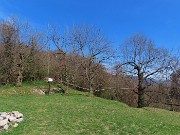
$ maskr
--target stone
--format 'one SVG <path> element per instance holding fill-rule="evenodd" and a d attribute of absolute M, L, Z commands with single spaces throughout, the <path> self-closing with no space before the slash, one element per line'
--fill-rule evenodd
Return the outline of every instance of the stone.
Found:
<path fill-rule="evenodd" d="M 2 114 L 1 112 L 1 117 L 8 117 L 8 113 L 4 112 Z"/>
<path fill-rule="evenodd" d="M 5 118 L 0 116 L 0 121 L 4 119 Z"/>
<path fill-rule="evenodd" d="M 23 121 L 23 118 L 18 118 L 20 119 L 16 119 L 16 122 L 21 123 L 19 122 Z"/>
<path fill-rule="evenodd" d="M 16 121 L 16 117 L 11 116 L 8 118 L 9 122 L 15 122 Z"/>
<path fill-rule="evenodd" d="M 3 128 L 4 130 L 8 130 L 9 126 L 8 124 L 4 125 Z"/>
<path fill-rule="evenodd" d="M 18 125 L 19 124 L 15 123 L 11 125 L 14 127 L 17 127 Z"/>
<path fill-rule="evenodd" d="M 16 118 L 22 118 L 23 116 L 23 114 L 18 112 L 19 111 L 13 111 L 12 113 L 14 114 Z"/>
<path fill-rule="evenodd" d="M 39 90 L 39 94 L 41 95 L 45 95 L 45 92 L 41 90 Z"/>
<path fill-rule="evenodd" d="M 7 115 L 7 113 L 5 112 L 0 112 L 0 115 Z"/>
<path fill-rule="evenodd" d="M 8 119 L 5 119 L 0 121 L 0 126 L 4 126 L 4 125 L 8 124 Z"/>
<path fill-rule="evenodd" d="M 17 111 L 12 111 L 14 112 L 7 112 L 9 113 L 5 112 L 0 112 L 0 131 L 3 130 L 8 130 L 9 126 L 17 127 L 19 122 L 23 121 L 23 114 Z"/>

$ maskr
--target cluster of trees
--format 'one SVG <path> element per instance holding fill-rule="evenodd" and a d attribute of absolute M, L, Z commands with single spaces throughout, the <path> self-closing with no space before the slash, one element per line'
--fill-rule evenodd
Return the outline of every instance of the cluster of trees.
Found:
<path fill-rule="evenodd" d="M 12 18 L 9 20 L 0 21 L 0 81 L 1 85 L 9 84 L 13 84 L 17 86 L 22 86 L 22 81 L 31 81 L 44 79 L 46 77 L 52 77 L 56 80 L 69 85 L 76 87 L 81 90 L 86 91 L 102 97 L 122 101 L 132 106 L 143 107 L 149 105 L 161 104 L 171 105 L 171 110 L 175 104 L 179 109 L 180 81 L 179 58 L 174 56 L 167 50 L 163 48 L 158 48 L 154 45 L 153 41 L 140 34 L 136 34 L 132 36 L 120 45 L 119 51 L 113 51 L 112 42 L 102 33 L 100 29 L 95 26 L 81 25 L 76 25 L 69 29 L 62 30 L 58 27 L 49 25 L 46 32 L 38 32 L 31 27 L 28 23 L 23 22 L 23 23 L 16 18 Z"/>
<path fill-rule="evenodd" d="M 41 46 L 43 41 L 42 40 L 41 34 L 35 33 L 30 30 L 30 26 L 26 23 L 21 23 L 18 19 L 14 18 L 10 20 L 6 21 L 2 21 L 0 24 L 0 64 L 1 62 L 0 71 L 0 80 L 1 84 L 13 84 L 17 86 L 22 86 L 22 82 L 23 80 L 28 81 L 32 81 L 38 79 L 42 79 L 45 74 L 42 73 L 46 71 L 42 67 L 43 65 L 43 59 L 40 59 L 46 56 L 45 55 L 45 51 L 43 51 Z"/>

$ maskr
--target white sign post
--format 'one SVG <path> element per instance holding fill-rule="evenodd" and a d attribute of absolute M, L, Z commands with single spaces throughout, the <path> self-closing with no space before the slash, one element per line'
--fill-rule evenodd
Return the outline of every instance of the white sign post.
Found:
<path fill-rule="evenodd" d="M 50 83 L 54 82 L 53 81 L 53 78 L 48 78 L 49 87 L 47 95 L 48 94 L 50 93 Z"/>
<path fill-rule="evenodd" d="M 53 82 L 53 79 L 52 78 L 48 78 L 48 82 Z"/>

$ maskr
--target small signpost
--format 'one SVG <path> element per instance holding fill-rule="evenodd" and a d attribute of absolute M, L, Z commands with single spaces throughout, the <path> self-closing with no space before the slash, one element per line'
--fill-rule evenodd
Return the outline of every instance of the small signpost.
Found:
<path fill-rule="evenodd" d="M 53 79 L 52 78 L 48 78 L 48 82 L 53 82 Z"/>
<path fill-rule="evenodd" d="M 49 86 L 47 94 L 51 93 L 50 92 L 50 85 L 53 81 L 53 78 L 48 78 L 48 82 Z"/>

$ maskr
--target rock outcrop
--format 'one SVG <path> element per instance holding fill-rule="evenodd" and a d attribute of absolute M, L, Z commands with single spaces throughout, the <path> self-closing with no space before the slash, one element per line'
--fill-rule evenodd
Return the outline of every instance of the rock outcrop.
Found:
<path fill-rule="evenodd" d="M 10 127 L 9 126 L 17 127 L 19 122 L 23 121 L 23 114 L 18 112 L 19 111 L 14 111 L 10 112 L 6 113 L 8 112 L 0 112 L 0 131 L 2 130 L 6 130 Z"/>

